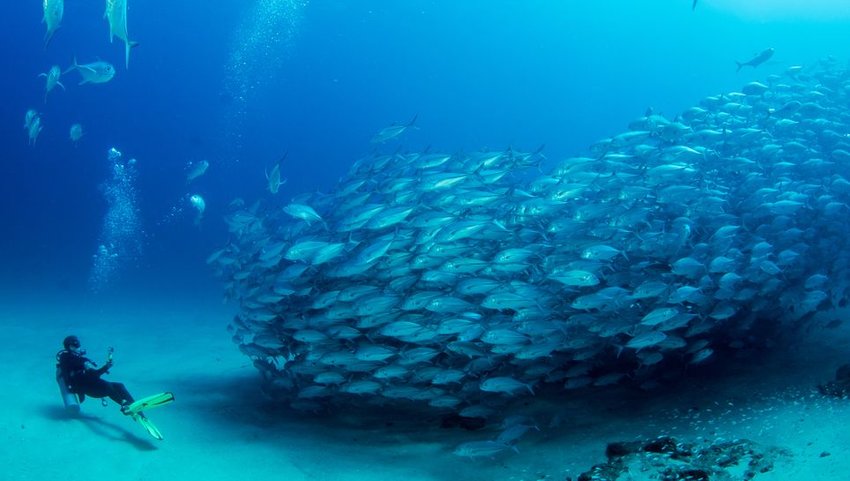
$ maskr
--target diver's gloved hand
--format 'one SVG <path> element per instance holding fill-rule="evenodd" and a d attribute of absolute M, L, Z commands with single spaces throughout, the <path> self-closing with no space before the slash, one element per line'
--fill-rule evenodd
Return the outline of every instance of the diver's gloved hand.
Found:
<path fill-rule="evenodd" d="M 112 360 L 108 360 L 103 366 L 93 371 L 99 376 L 105 373 L 107 373 L 112 366 L 113 365 L 113 361 Z"/>

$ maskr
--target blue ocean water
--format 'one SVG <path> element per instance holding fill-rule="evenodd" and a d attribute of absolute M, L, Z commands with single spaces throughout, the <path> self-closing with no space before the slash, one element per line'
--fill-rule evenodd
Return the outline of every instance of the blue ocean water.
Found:
<path fill-rule="evenodd" d="M 223 218 L 234 199 L 283 206 L 299 194 L 330 191 L 358 158 L 397 151 L 469 152 L 515 148 L 526 152 L 542 148 L 551 165 L 567 157 L 587 154 L 592 143 L 626 130 L 627 123 L 650 110 L 671 119 L 706 96 L 739 90 L 743 85 L 832 55 L 843 66 L 850 57 L 850 6 L 841 1 L 619 0 L 586 2 L 533 0 L 397 1 L 220 0 L 215 2 L 130 0 L 129 37 L 137 42 L 126 69 L 121 39 L 110 43 L 102 2 L 67 0 L 62 25 L 46 49 L 40 2 L 8 2 L 0 19 L 0 42 L 6 67 L 0 82 L 0 131 L 4 148 L 0 161 L 0 201 L 4 229 L 0 238 L 0 304 L 17 297 L 48 305 L 53 299 L 84 298 L 110 307 L 110 316 L 124 313 L 114 300 L 168 299 L 188 305 L 196 298 L 219 300 L 224 289 L 204 259 L 231 240 Z M 194 345 L 176 327 L 159 343 L 169 351 L 163 362 L 217 375 L 218 365 L 198 355 L 186 362 L 182 348 L 225 344 L 255 380 L 256 372 L 224 332 L 224 313 L 213 341 L 199 336 Z M 116 77 L 103 85 L 78 85 L 78 72 L 67 72 L 44 102 L 44 79 L 37 76 L 55 64 L 65 71 L 76 59 L 81 63 L 102 60 L 115 64 Z M 132 344 L 135 331 L 120 323 L 68 321 L 53 313 L 57 333 L 68 324 L 85 330 L 94 345 L 110 342 Z M 127 324 L 165 328 L 183 322 L 201 325 L 219 318 L 206 312 L 189 319 L 127 312 Z M 383 145 L 369 142 L 382 128 L 416 118 L 416 128 Z M 137 372 L 147 369 L 146 340 L 120 353 Z M 22 125 L 28 108 L 39 111 L 44 128 L 32 146 Z M 268 192 L 266 175 L 278 163 L 287 182 L 276 195 Z M 766 63 L 736 72 L 736 61 L 746 61 L 769 47 L 776 52 Z M 184 390 L 199 399 L 221 386 L 203 379 Z M 159 374 L 131 379 L 151 392 L 163 388 Z M 186 165 L 208 160 L 208 172 L 189 183 Z M 82 123 L 85 134 L 76 145 L 67 137 L 73 123 Z M 199 216 L 189 197 L 203 196 L 206 210 Z M 192 437 L 172 423 L 164 423 L 177 439 Z M 56 339 L 24 342 L 51 350 Z M 27 364 L 35 372 L 51 362 L 40 358 Z M 320 467 L 326 452 L 316 448 L 313 465 Z M 121 152 L 121 157 L 109 161 L 110 148 Z M 28 325 L 12 331 L 27 334 Z"/>
<path fill-rule="evenodd" d="M 530 150 L 544 144 L 547 157 L 557 159 L 583 152 L 592 142 L 616 132 L 648 108 L 672 117 L 704 96 L 736 89 L 748 81 L 829 55 L 848 58 L 848 7 L 839 3 L 803 8 L 793 3 L 736 8 L 734 2 L 699 2 L 693 12 L 689 1 L 526 2 L 504 1 L 317 2 L 280 0 L 200 2 L 130 2 L 129 36 L 141 44 L 132 51 L 129 70 L 124 68 L 122 41 L 110 44 L 101 3 L 67 1 L 64 20 L 47 50 L 38 2 L 6 5 L 0 37 L 8 72 L 0 81 L 4 153 L 0 189 L 5 228 L 0 244 L 3 255 L 3 283 L 35 289 L 86 290 L 107 207 L 101 190 L 110 175 L 105 153 L 113 146 L 137 161 L 138 252 L 109 281 L 109 288 L 158 289 L 167 283 L 216 289 L 203 258 L 227 239 L 221 213 L 237 196 L 249 202 L 266 197 L 264 172 L 282 158 L 282 175 L 289 180 L 278 195 L 282 202 L 300 193 L 329 189 L 356 159 L 373 151 L 369 140 L 379 128 L 417 116 L 418 129 L 382 150 L 428 148 L 449 151 L 515 146 Z M 109 84 L 78 85 L 75 71 L 61 77 L 68 91 L 56 90 L 43 102 L 44 81 L 36 76 L 55 64 L 66 69 L 76 57 L 81 63 L 101 59 L 114 63 L 118 73 Z M 28 108 L 41 112 L 44 128 L 35 146 L 29 146 L 21 123 Z M 766 65 L 736 73 L 734 60 L 744 60 L 771 46 L 777 53 Z M 201 193 L 208 204 L 202 223 L 195 225 L 186 196 Z M 211 165 L 205 176 L 186 186 L 186 163 L 208 159 Z M 85 135 L 76 148 L 68 139 L 68 127 L 76 121 L 84 125 Z"/>

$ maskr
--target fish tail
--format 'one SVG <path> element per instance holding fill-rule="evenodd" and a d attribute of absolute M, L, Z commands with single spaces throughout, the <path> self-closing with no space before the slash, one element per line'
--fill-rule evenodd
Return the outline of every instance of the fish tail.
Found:
<path fill-rule="evenodd" d="M 76 56 L 74 56 L 73 61 L 73 65 L 61 73 L 64 75 L 78 67 Z"/>
<path fill-rule="evenodd" d="M 744 65 L 743 63 L 736 61 L 737 67 L 736 73 L 739 72 Z"/>
<path fill-rule="evenodd" d="M 55 32 L 55 30 L 49 30 L 45 33 L 44 40 L 44 50 L 47 50 Z"/>
<path fill-rule="evenodd" d="M 127 41 L 125 44 L 125 68 L 129 70 L 129 64 L 130 52 L 132 48 L 138 46 L 139 44 L 138 42 L 134 41 Z"/>
<path fill-rule="evenodd" d="M 414 115 L 414 116 L 411 120 L 406 126 L 407 127 L 413 127 L 415 123 L 418 118 L 418 113 Z"/>

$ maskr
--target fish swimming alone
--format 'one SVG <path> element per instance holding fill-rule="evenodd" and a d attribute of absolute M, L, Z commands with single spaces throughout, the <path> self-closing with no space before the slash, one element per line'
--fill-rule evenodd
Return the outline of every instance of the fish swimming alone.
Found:
<path fill-rule="evenodd" d="M 28 111 L 26 120 L 24 128 L 27 132 L 29 140 L 29 145 L 33 146 L 36 142 L 39 135 L 43 128 L 41 123 L 41 119 L 38 113 L 34 111 Z M 33 112 L 33 115 L 30 115 L 30 112 Z"/>
<path fill-rule="evenodd" d="M 769 48 L 761 52 L 751 59 L 745 62 L 736 62 L 737 66 L 737 70 L 735 71 L 740 71 L 742 67 L 747 66 L 751 66 L 755 68 L 771 58 L 774 53 L 774 48 Z"/>
<path fill-rule="evenodd" d="M 415 115 L 411 121 L 406 124 L 391 125 L 382 129 L 371 139 L 371 143 L 383 143 L 387 141 L 398 137 L 409 129 L 413 127 L 417 119 L 418 115 Z"/>
<path fill-rule="evenodd" d="M 108 22 L 110 30 L 110 43 L 117 37 L 125 42 L 125 68 L 129 68 L 129 58 L 131 48 L 137 46 L 139 42 L 131 41 L 129 38 L 127 26 L 127 0 L 106 0 L 106 10 L 104 16 Z"/>
<path fill-rule="evenodd" d="M 209 166 L 209 162 L 206 160 L 202 160 L 195 163 L 190 163 L 188 166 L 187 181 L 186 179 L 187 184 L 191 182 L 195 179 L 201 176 L 205 173 Z"/>
<path fill-rule="evenodd" d="M 76 69 L 80 74 L 82 79 L 79 85 L 90 83 L 97 84 L 109 82 L 115 76 L 115 69 L 113 65 L 104 61 L 97 61 L 85 64 L 78 64 L 76 58 L 74 58 L 74 64 L 63 73 L 67 73 Z"/>
<path fill-rule="evenodd" d="M 206 206 L 205 201 L 201 195 L 197 194 L 194 194 L 189 197 L 189 202 L 192 206 L 197 212 L 197 216 L 195 220 L 195 224 L 198 225 L 200 222 L 204 213 Z"/>
<path fill-rule="evenodd" d="M 280 190 L 278 189 L 288 181 L 285 179 L 281 180 L 280 168 L 279 164 L 276 164 L 270 173 L 266 173 L 266 176 L 268 184 L 268 190 L 273 194 L 275 194 Z"/>
<path fill-rule="evenodd" d="M 24 128 L 28 129 L 33 120 L 37 117 L 38 117 L 38 113 L 36 110 L 32 109 L 28 109 L 25 115 L 25 119 Z"/>
<path fill-rule="evenodd" d="M 42 22 L 46 24 L 47 30 L 44 39 L 44 47 L 47 48 L 53 36 L 60 26 L 64 13 L 64 0 L 43 0 L 43 10 L 44 14 Z"/>
<path fill-rule="evenodd" d="M 75 123 L 71 125 L 69 133 L 69 138 L 76 146 L 84 134 L 81 124 Z"/>
<path fill-rule="evenodd" d="M 66 90 L 64 86 L 60 81 L 61 73 L 62 73 L 60 67 L 57 65 L 55 65 L 50 68 L 48 72 L 39 74 L 39 77 L 45 77 L 46 79 L 44 101 L 47 102 L 47 96 L 57 85 L 63 88 L 63 90 Z"/>

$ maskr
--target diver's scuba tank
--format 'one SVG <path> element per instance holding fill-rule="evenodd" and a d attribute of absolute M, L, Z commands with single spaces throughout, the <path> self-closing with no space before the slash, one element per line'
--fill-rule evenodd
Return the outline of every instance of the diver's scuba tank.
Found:
<path fill-rule="evenodd" d="M 76 414 L 80 412 L 80 402 L 78 396 L 70 391 L 66 380 L 58 363 L 57 363 L 56 370 L 56 378 L 66 411 L 72 414 Z M 62 351 L 57 354 L 57 361 L 60 355 Z"/>

